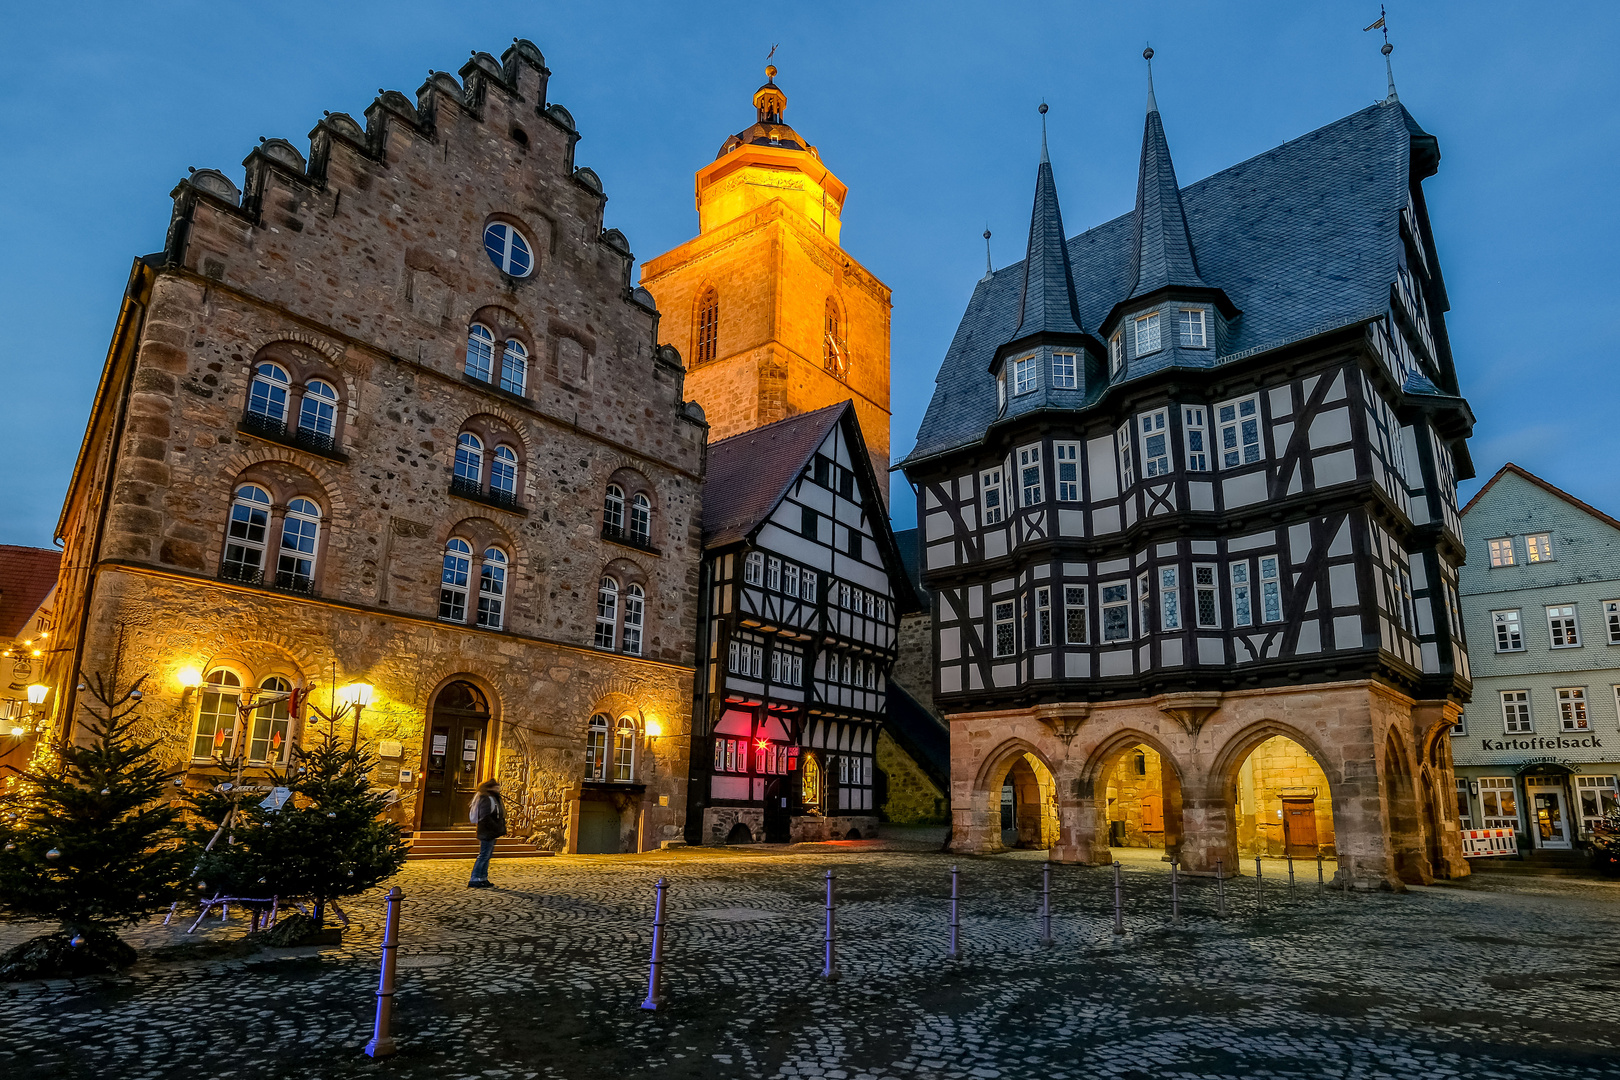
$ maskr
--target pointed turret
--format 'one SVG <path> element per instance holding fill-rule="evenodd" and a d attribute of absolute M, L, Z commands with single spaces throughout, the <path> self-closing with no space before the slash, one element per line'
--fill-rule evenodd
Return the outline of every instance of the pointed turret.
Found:
<path fill-rule="evenodd" d="M 1053 175 L 1046 144 L 1045 117 L 1047 105 L 1039 106 L 1042 117 L 1042 153 L 1038 171 L 1020 304 L 1020 321 L 1012 341 L 1043 333 L 1082 334 L 1081 321 Z"/>
<path fill-rule="evenodd" d="M 1133 286 L 1126 300 L 1171 287 L 1209 288 L 1200 276 L 1171 157 L 1155 97 L 1149 65 L 1149 86 L 1134 224 L 1133 265 Z M 1150 62 L 1151 48 L 1143 53 Z"/>

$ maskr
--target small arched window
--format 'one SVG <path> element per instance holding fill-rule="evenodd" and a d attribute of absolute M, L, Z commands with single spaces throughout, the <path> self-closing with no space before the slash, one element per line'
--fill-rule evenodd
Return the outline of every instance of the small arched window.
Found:
<path fill-rule="evenodd" d="M 487 382 L 491 381 L 494 361 L 495 338 L 493 332 L 483 325 L 474 323 L 469 329 L 465 370 L 466 374 L 478 380 Z"/>
<path fill-rule="evenodd" d="M 439 618 L 445 621 L 465 623 L 472 552 L 471 545 L 459 538 L 451 538 L 447 544 L 443 559 L 441 577 L 441 595 L 439 605 Z"/>
<path fill-rule="evenodd" d="M 454 468 L 453 485 L 459 489 L 470 489 L 475 492 L 481 488 L 483 472 L 483 444 L 477 436 L 463 431 L 458 437 Z"/>
<path fill-rule="evenodd" d="M 526 239 L 512 226 L 503 222 L 492 222 L 485 228 L 484 239 L 486 253 L 498 269 L 513 277 L 526 277 L 531 272 L 533 263 L 531 249 Z"/>
<path fill-rule="evenodd" d="M 821 766 L 816 756 L 806 754 L 802 760 L 802 804 L 808 807 L 820 806 L 822 799 Z"/>
<path fill-rule="evenodd" d="M 599 583 L 594 643 L 596 647 L 611 650 L 615 648 L 617 640 L 617 632 L 619 589 L 619 583 L 612 577 L 603 577 Z"/>
<path fill-rule="evenodd" d="M 527 361 L 528 357 L 526 350 L 520 341 L 509 339 L 505 344 L 502 354 L 500 388 L 516 395 L 525 394 Z"/>
<path fill-rule="evenodd" d="M 615 728 L 613 770 L 613 780 L 617 782 L 629 782 L 634 781 L 636 740 L 636 732 L 633 722 L 627 717 L 620 717 Z"/>
<path fill-rule="evenodd" d="M 284 699 L 261 705 L 253 711 L 247 756 L 250 764 L 280 763 L 287 755 L 290 721 L 290 700 Z M 261 681 L 259 688 L 261 692 L 257 700 L 263 701 L 265 697 L 290 693 L 293 685 L 281 676 L 271 676 Z"/>
<path fill-rule="evenodd" d="M 290 501 L 283 522 L 283 528 L 277 568 L 276 584 L 278 588 L 303 593 L 313 592 L 313 580 L 321 515 L 319 507 L 310 499 L 299 497 Z"/>
<path fill-rule="evenodd" d="M 335 388 L 323 380 L 315 379 L 306 384 L 300 408 L 299 431 L 329 439 L 334 438 L 336 427 L 336 409 L 338 397 Z"/>
<path fill-rule="evenodd" d="M 502 495 L 515 499 L 516 492 L 518 459 L 515 451 L 507 445 L 497 445 L 494 450 L 490 473 L 490 490 L 492 495 Z"/>
<path fill-rule="evenodd" d="M 717 356 L 719 313 L 719 304 L 717 292 L 711 287 L 705 291 L 698 305 L 694 353 L 695 357 L 695 364 L 702 364 L 715 360 Z"/>
<path fill-rule="evenodd" d="M 504 606 L 508 562 L 506 554 L 500 548 L 490 547 L 484 553 L 481 570 L 477 618 L 477 626 L 484 628 L 498 630 L 503 628 Z"/>
<path fill-rule="evenodd" d="M 272 424 L 285 424 L 290 381 L 286 370 L 274 363 L 265 362 L 256 365 L 250 388 L 248 404 L 248 413 Z"/>
<path fill-rule="evenodd" d="M 216 669 L 208 673 L 200 699 L 193 753 L 193 759 L 207 759 L 217 755 L 229 758 L 233 752 L 233 743 L 240 701 L 241 680 L 235 673 L 226 669 Z"/>
<path fill-rule="evenodd" d="M 651 504 L 649 498 L 643 493 L 637 493 L 632 499 L 630 515 L 630 532 L 632 540 L 643 545 L 650 543 L 650 532 Z"/>
<path fill-rule="evenodd" d="M 1145 776 L 1147 771 L 1147 764 L 1145 754 L 1140 751 L 1136 751 L 1133 756 L 1133 770 L 1136 775 Z"/>
<path fill-rule="evenodd" d="M 603 522 L 603 531 L 605 535 L 616 536 L 622 535 L 624 527 L 625 499 L 623 489 L 616 484 L 611 484 L 607 487 L 604 499 Z"/>
<path fill-rule="evenodd" d="M 849 367 L 840 311 L 835 300 L 829 296 L 826 301 L 824 311 L 824 365 L 826 369 L 841 379 L 847 378 Z"/>
<path fill-rule="evenodd" d="M 262 488 L 252 483 L 237 488 L 231 509 L 223 563 L 223 577 L 232 580 L 256 583 L 262 581 L 265 564 L 265 551 L 271 505 L 270 495 Z"/>
<path fill-rule="evenodd" d="M 642 649 L 645 603 L 644 589 L 638 584 L 630 584 L 626 590 L 624 601 L 624 617 L 623 640 L 625 653 L 641 656 Z"/>
<path fill-rule="evenodd" d="M 596 714 L 591 717 L 588 729 L 586 751 L 586 779 L 601 780 L 606 778 L 608 720 L 606 715 Z"/>

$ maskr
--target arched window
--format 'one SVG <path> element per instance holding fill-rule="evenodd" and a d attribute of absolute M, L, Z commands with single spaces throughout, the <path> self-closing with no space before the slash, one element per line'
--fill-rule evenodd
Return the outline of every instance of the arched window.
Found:
<path fill-rule="evenodd" d="M 835 300 L 830 297 L 826 300 L 824 311 L 824 367 L 840 378 L 847 378 L 849 368 L 840 312 Z"/>
<path fill-rule="evenodd" d="M 459 538 L 450 538 L 443 559 L 441 579 L 441 594 L 439 606 L 439 619 L 464 624 L 466 616 L 472 549 L 467 542 Z"/>
<path fill-rule="evenodd" d="M 271 504 L 270 496 L 262 487 L 247 483 L 237 489 L 231 508 L 223 564 L 223 578 L 253 583 L 262 582 L 265 563 L 265 550 Z"/>
<path fill-rule="evenodd" d="M 588 730 L 586 750 L 586 779 L 603 780 L 606 776 L 608 718 L 602 714 L 596 714 L 591 717 Z"/>
<path fill-rule="evenodd" d="M 287 372 L 277 364 L 265 362 L 255 366 L 248 402 L 248 413 L 272 425 L 284 425 L 286 420 L 288 395 L 290 382 Z"/>
<path fill-rule="evenodd" d="M 500 548 L 490 547 L 484 553 L 481 571 L 477 618 L 477 625 L 484 628 L 499 630 L 503 625 L 504 602 L 506 589 L 507 556 Z"/>
<path fill-rule="evenodd" d="M 241 680 L 235 673 L 225 669 L 216 669 L 208 673 L 200 700 L 193 754 L 193 759 L 207 759 L 216 755 L 230 757 L 234 748 L 227 744 L 233 742 L 240 700 Z"/>
<path fill-rule="evenodd" d="M 635 755 L 635 728 L 629 717 L 622 717 L 618 720 L 615 730 L 613 768 L 613 780 L 617 782 L 630 782 L 634 780 Z"/>
<path fill-rule="evenodd" d="M 286 698 L 256 707 L 252 714 L 247 757 L 250 764 L 280 763 L 286 756 L 290 722 L 290 702 Z M 260 683 L 260 700 L 267 696 L 290 693 L 293 685 L 281 676 L 269 676 Z"/>
<path fill-rule="evenodd" d="M 603 514 L 603 529 L 604 535 L 617 537 L 623 534 L 624 524 L 625 500 L 623 488 L 611 483 L 606 489 Z"/>
<path fill-rule="evenodd" d="M 509 392 L 518 395 L 524 395 L 526 383 L 527 353 L 523 345 L 515 339 L 509 339 L 505 344 L 502 355 L 500 388 Z"/>
<path fill-rule="evenodd" d="M 619 585 L 613 577 L 603 577 L 600 581 L 599 586 L 594 643 L 596 647 L 610 650 L 615 648 L 617 637 L 617 629 Z"/>
<path fill-rule="evenodd" d="M 650 527 L 651 505 L 649 498 L 644 494 L 639 492 L 632 498 L 630 517 L 630 534 L 633 541 L 644 545 L 650 543 L 651 525 Z"/>
<path fill-rule="evenodd" d="M 277 568 L 276 584 L 278 588 L 304 593 L 312 592 L 320 518 L 320 508 L 309 499 L 300 497 L 292 499 L 285 514 Z"/>
<path fill-rule="evenodd" d="M 335 439 L 337 395 L 335 388 L 325 381 L 316 379 L 309 382 L 305 387 L 300 408 L 299 423 L 299 432 L 330 440 Z"/>
<path fill-rule="evenodd" d="M 626 591 L 624 603 L 624 620 L 623 639 L 625 652 L 634 655 L 641 655 L 644 618 L 645 600 L 644 589 L 638 584 L 630 584 Z"/>
<path fill-rule="evenodd" d="M 477 436 L 463 431 L 458 437 L 452 485 L 454 490 L 477 493 L 481 490 L 483 474 L 483 444 Z"/>
<path fill-rule="evenodd" d="M 698 306 L 694 355 L 696 364 L 704 364 L 717 358 L 719 311 L 718 295 L 712 287 L 704 292 Z"/>
<path fill-rule="evenodd" d="M 487 382 L 491 380 L 494 361 L 494 348 L 495 340 L 493 332 L 483 325 L 474 323 L 469 329 L 465 370 L 466 374 L 476 379 Z"/>
<path fill-rule="evenodd" d="M 819 807 L 822 799 L 821 767 L 816 757 L 808 754 L 803 757 L 802 772 L 802 804 L 807 807 Z"/>
<path fill-rule="evenodd" d="M 518 457 L 515 451 L 507 445 L 497 445 L 494 450 L 490 473 L 490 494 L 498 497 L 505 496 L 514 501 L 516 496 L 517 472 Z"/>

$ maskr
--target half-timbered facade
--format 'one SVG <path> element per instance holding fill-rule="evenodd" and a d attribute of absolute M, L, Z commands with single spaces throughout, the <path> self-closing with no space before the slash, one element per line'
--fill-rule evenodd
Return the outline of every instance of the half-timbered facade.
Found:
<path fill-rule="evenodd" d="M 1360 887 L 1462 873 L 1447 730 L 1470 686 L 1457 598 L 1457 569 L 1463 559 L 1454 483 L 1473 474 L 1465 443 L 1473 419 L 1459 392 L 1442 314 L 1448 305 L 1420 183 L 1438 167 L 1438 146 L 1394 97 L 1182 190 L 1176 182 L 1160 115 L 1150 92 L 1135 211 L 1070 239 L 1064 236 L 1051 166 L 1042 148 L 1027 259 L 981 280 L 946 357 L 906 473 L 918 491 L 924 581 L 933 594 L 937 703 L 952 718 L 954 842 L 962 850 L 994 850 L 1003 842 L 1002 788 L 1042 805 L 1015 811 L 1017 836 L 1070 860 L 1103 861 L 1119 827 L 1114 769 L 1126 752 L 1144 746 L 1160 761 L 1165 843 L 1195 872 L 1235 866 L 1244 762 L 1271 737 L 1299 742 L 1321 766 L 1327 785 L 1293 792 L 1302 837 L 1310 814 L 1332 803 L 1341 880 Z"/>
<path fill-rule="evenodd" d="M 853 406 L 847 402 L 803 414 L 712 444 L 704 488 L 704 550 L 692 767 L 687 824 L 689 843 L 778 842 L 871 836 L 875 828 L 874 761 L 898 639 L 898 609 L 910 606 L 910 593 Z"/>

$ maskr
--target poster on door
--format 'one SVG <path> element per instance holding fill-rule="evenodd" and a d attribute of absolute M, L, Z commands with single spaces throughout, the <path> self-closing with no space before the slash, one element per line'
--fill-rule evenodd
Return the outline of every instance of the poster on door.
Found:
<path fill-rule="evenodd" d="M 1512 855 L 1518 855 L 1517 846 L 1516 831 L 1508 829 L 1479 829 L 1477 830 L 1461 830 L 1463 853 L 1466 858 Z"/>

